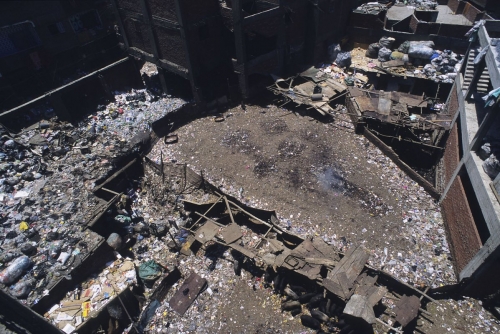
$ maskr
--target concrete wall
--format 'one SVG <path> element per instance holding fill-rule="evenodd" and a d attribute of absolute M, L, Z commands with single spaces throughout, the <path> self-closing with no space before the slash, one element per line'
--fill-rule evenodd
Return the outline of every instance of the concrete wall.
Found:
<path fill-rule="evenodd" d="M 174 0 L 147 0 L 148 5 L 152 16 L 155 16 L 170 20 L 174 22 L 178 22 L 176 11 Z"/>

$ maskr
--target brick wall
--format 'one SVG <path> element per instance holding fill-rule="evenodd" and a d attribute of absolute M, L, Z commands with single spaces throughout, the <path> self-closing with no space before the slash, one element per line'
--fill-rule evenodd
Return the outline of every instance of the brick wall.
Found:
<path fill-rule="evenodd" d="M 199 21 L 209 16 L 219 15 L 219 7 L 218 0 L 180 0 L 181 5 L 181 9 L 185 18 L 186 23 L 194 23 Z"/>
<path fill-rule="evenodd" d="M 459 7 L 459 2 L 461 1 L 457 0 L 449 0 L 447 4 L 450 9 L 454 12 L 456 13 Z"/>
<path fill-rule="evenodd" d="M 275 16 L 269 17 L 264 20 L 255 21 L 250 24 L 245 25 L 244 28 L 245 33 L 254 32 L 267 37 L 278 35 L 277 34 L 283 22 L 282 15 L 281 13 L 277 13 Z"/>
<path fill-rule="evenodd" d="M 288 6 L 290 10 L 287 14 L 293 22 L 293 24 L 289 24 L 287 28 L 287 43 L 292 46 L 300 45 L 300 44 L 304 43 L 306 37 L 307 15 L 307 2 L 295 1 L 289 1 Z"/>
<path fill-rule="evenodd" d="M 118 7 L 121 8 L 139 13 L 142 13 L 142 8 L 139 1 L 137 0 L 117 0 Z"/>
<path fill-rule="evenodd" d="M 461 178 L 457 177 L 454 181 L 445 198 L 442 202 L 443 217 L 450 242 L 451 250 L 456 271 L 461 272 L 469 262 L 476 254 L 482 245 L 475 225 L 470 207 L 467 200 Z"/>
<path fill-rule="evenodd" d="M 445 145 L 445 151 L 443 159 L 444 163 L 444 186 L 446 186 L 450 181 L 459 163 L 460 158 L 459 155 L 459 144 L 460 144 L 458 136 L 459 136 L 458 131 L 458 125 L 459 124 L 455 123 L 450 132 L 449 136 Z"/>
<path fill-rule="evenodd" d="M 410 24 L 409 23 L 410 29 L 414 34 L 417 30 L 419 22 L 417 18 L 413 15 L 411 15 Z"/>
<path fill-rule="evenodd" d="M 176 9 L 175 5 L 174 0 L 147 0 L 151 15 L 159 17 L 164 18 L 171 21 L 177 22 L 177 18 Z"/>
<path fill-rule="evenodd" d="M 137 48 L 153 55 L 152 41 L 150 40 L 150 36 L 148 32 L 148 26 L 139 21 L 131 19 L 125 19 L 124 22 L 124 27 L 126 35 L 127 35 L 130 46 Z"/>
<path fill-rule="evenodd" d="M 224 47 L 222 39 L 222 22 L 219 20 L 211 20 L 203 25 L 186 31 L 187 38 L 189 42 L 189 48 L 193 64 L 193 66 L 198 66 L 199 69 L 203 71 L 207 71 L 215 67 L 219 64 L 224 61 Z M 201 29 L 202 30 L 206 31 L 206 38 L 200 38 Z"/>
<path fill-rule="evenodd" d="M 472 22 L 473 22 L 480 18 L 479 17 L 477 17 L 481 15 L 481 11 L 473 6 L 469 3 L 466 3 L 462 14 L 469 20 Z"/>
<path fill-rule="evenodd" d="M 187 63 L 185 51 L 183 42 L 179 31 L 174 29 L 169 29 L 161 27 L 154 27 L 154 30 L 158 44 L 158 50 L 160 58 L 164 59 L 184 67 L 187 68 Z"/>

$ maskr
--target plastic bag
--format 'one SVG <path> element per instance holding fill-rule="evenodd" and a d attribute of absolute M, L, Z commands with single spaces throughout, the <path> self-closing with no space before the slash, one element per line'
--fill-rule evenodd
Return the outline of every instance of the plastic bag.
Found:
<path fill-rule="evenodd" d="M 410 57 L 418 59 L 423 59 L 427 60 L 431 58 L 434 53 L 434 50 L 428 46 L 423 44 L 411 43 L 410 44 L 408 54 Z"/>
<path fill-rule="evenodd" d="M 329 61 L 331 62 L 335 61 L 338 55 L 341 51 L 341 48 L 339 44 L 333 44 L 328 47 L 328 53 Z"/>
<path fill-rule="evenodd" d="M 349 52 L 341 52 L 337 55 L 335 63 L 341 68 L 349 67 L 351 64 L 351 53 Z"/>
<path fill-rule="evenodd" d="M 11 295 L 19 299 L 27 298 L 33 287 L 33 282 L 28 280 L 24 280 L 26 281 L 21 281 L 12 286 L 10 291 Z"/>
<path fill-rule="evenodd" d="M 393 53 L 392 51 L 390 58 L 394 60 L 402 60 L 404 56 L 404 53 L 398 51 L 394 51 Z"/>
<path fill-rule="evenodd" d="M 500 171 L 500 163 L 494 154 L 491 154 L 483 163 L 483 168 L 486 173 L 492 179 L 493 179 L 497 176 Z"/>
<path fill-rule="evenodd" d="M 123 243 L 120 235 L 116 233 L 112 233 L 108 238 L 106 241 L 108 245 L 114 249 L 115 250 L 119 250 L 122 246 Z"/>
<path fill-rule="evenodd" d="M 393 42 L 394 44 L 395 39 L 391 37 L 387 37 L 383 36 L 379 41 L 380 46 L 383 47 L 390 49 L 391 49 Z"/>
<path fill-rule="evenodd" d="M 378 60 L 381 62 L 389 61 L 392 53 L 390 49 L 384 47 L 380 49 L 378 55 Z"/>
<path fill-rule="evenodd" d="M 145 262 L 140 265 L 138 270 L 139 276 L 144 283 L 147 287 L 151 287 L 154 283 L 162 274 L 162 267 L 153 260 L 149 261 Z"/>
<path fill-rule="evenodd" d="M 30 259 L 26 256 L 21 256 L 13 261 L 11 264 L 0 273 L 0 283 L 6 284 L 10 284 L 14 282 L 30 267 L 32 263 Z"/>
<path fill-rule="evenodd" d="M 400 46 L 399 45 L 398 51 L 403 53 L 406 54 L 408 53 L 410 45 L 410 42 L 408 41 L 403 42 Z"/>
<path fill-rule="evenodd" d="M 381 47 L 378 43 L 373 43 L 368 46 L 365 56 L 371 58 L 376 58 L 378 57 L 378 53 Z"/>

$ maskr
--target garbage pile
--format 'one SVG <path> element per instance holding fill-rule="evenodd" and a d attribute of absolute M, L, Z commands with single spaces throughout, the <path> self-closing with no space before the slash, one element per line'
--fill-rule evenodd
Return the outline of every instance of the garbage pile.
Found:
<path fill-rule="evenodd" d="M 101 203 L 92 193 L 96 181 L 105 177 L 115 168 L 121 157 L 137 149 L 135 137 L 148 133 L 152 122 L 177 109 L 184 104 L 183 100 L 175 98 L 158 98 L 143 90 L 136 90 L 126 93 L 116 94 L 115 101 L 106 106 L 100 106 L 98 110 L 76 126 L 53 119 L 38 122 L 17 134 L 12 134 L 1 128 L 0 151 L 0 253 L 1 288 L 30 305 L 36 304 L 61 277 L 71 278 L 71 270 L 104 239 L 90 230 L 83 231 L 82 226 Z"/>
<path fill-rule="evenodd" d="M 403 3 L 408 6 L 412 6 L 420 10 L 435 10 L 438 4 L 437 1 L 433 0 L 406 0 L 404 1 L 397 1 L 397 3 Z"/>
<path fill-rule="evenodd" d="M 366 57 L 377 59 L 382 63 L 393 60 L 397 60 L 401 61 L 401 66 L 408 67 L 413 74 L 418 76 L 422 75 L 437 82 L 453 83 L 456 76 L 460 69 L 463 59 L 463 57 L 449 50 L 440 51 L 435 49 L 434 41 L 405 41 L 396 49 L 392 48 L 396 39 L 389 37 L 382 37 L 378 43 L 370 44 L 366 52 Z M 410 64 L 416 69 L 412 70 L 410 68 Z"/>
<path fill-rule="evenodd" d="M 95 316 L 102 308 L 107 306 L 110 301 L 128 287 L 137 283 L 136 272 L 133 262 L 129 259 L 124 259 L 120 257 L 116 260 L 108 263 L 103 271 L 90 277 L 73 290 L 68 292 L 62 300 L 52 306 L 46 314 L 45 317 L 58 328 L 66 333 L 70 333 L 76 329 L 88 319 Z M 125 317 L 122 310 L 117 306 L 113 306 L 107 309 L 115 320 Z"/>

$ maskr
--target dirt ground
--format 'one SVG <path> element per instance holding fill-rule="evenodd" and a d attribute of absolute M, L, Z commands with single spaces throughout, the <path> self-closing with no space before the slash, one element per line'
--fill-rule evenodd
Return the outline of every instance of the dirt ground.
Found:
<path fill-rule="evenodd" d="M 333 119 L 325 120 L 313 110 L 279 108 L 268 102 L 234 108 L 224 113 L 224 120 L 216 123 L 215 116 L 209 114 L 175 130 L 180 140 L 174 144 L 166 144 L 162 141 L 155 146 L 150 156 L 159 158 L 161 150 L 164 159 L 187 164 L 216 186 L 251 206 L 276 211 L 282 226 L 303 237 L 318 236 L 343 252 L 351 245 L 361 243 L 372 252 L 369 263 L 378 268 L 382 268 L 408 283 L 416 285 L 438 285 L 454 283 L 455 279 L 439 207 L 433 199 L 376 148 L 363 137 L 354 133 L 352 125 L 340 105 Z M 223 303 L 211 305 L 219 333 L 313 333 L 300 325 L 300 320 L 280 311 L 280 298 L 256 283 L 257 278 L 236 278 L 221 297 Z M 419 319 L 414 332 L 429 333 L 482 333 L 485 328 L 494 332 L 499 326 L 480 306 L 467 318 L 467 304 L 451 300 L 434 308 L 429 319 Z M 377 324 L 373 329 L 378 333 L 384 333 L 387 329 Z M 491 325 L 483 325 L 487 318 Z"/>
<path fill-rule="evenodd" d="M 224 122 L 214 122 L 211 116 L 195 120 L 175 132 L 180 137 L 177 144 L 160 146 L 166 156 L 179 162 L 186 162 L 194 169 L 201 172 L 212 183 L 250 205 L 276 211 L 282 223 L 293 232 L 303 236 L 322 236 L 343 251 L 352 243 L 362 243 L 376 254 L 373 261 L 383 257 L 414 261 L 415 248 L 425 248 L 424 242 L 430 243 L 427 249 L 434 253 L 435 240 L 420 241 L 420 232 L 405 233 L 402 221 L 409 211 L 427 209 L 427 216 L 437 214 L 439 222 L 426 229 L 436 229 L 432 234 L 438 238 L 438 229 L 442 227 L 441 217 L 436 203 L 363 136 L 355 135 L 351 124 L 345 115 L 338 114 L 339 118 L 327 123 L 316 119 L 316 111 L 311 110 L 310 115 L 300 115 L 275 106 L 263 107 L 256 105 L 247 107 L 246 112 L 236 107 L 225 114 L 226 118 Z M 447 269 L 452 263 L 447 262 L 441 274 L 445 282 L 454 281 L 453 272 Z M 438 246 L 439 262 L 446 262 L 447 247 Z M 415 274 L 414 283 L 426 283 L 426 278 Z M 444 239 L 444 230 L 439 230 L 440 238 Z M 428 223 L 422 218 L 422 223 Z"/>

